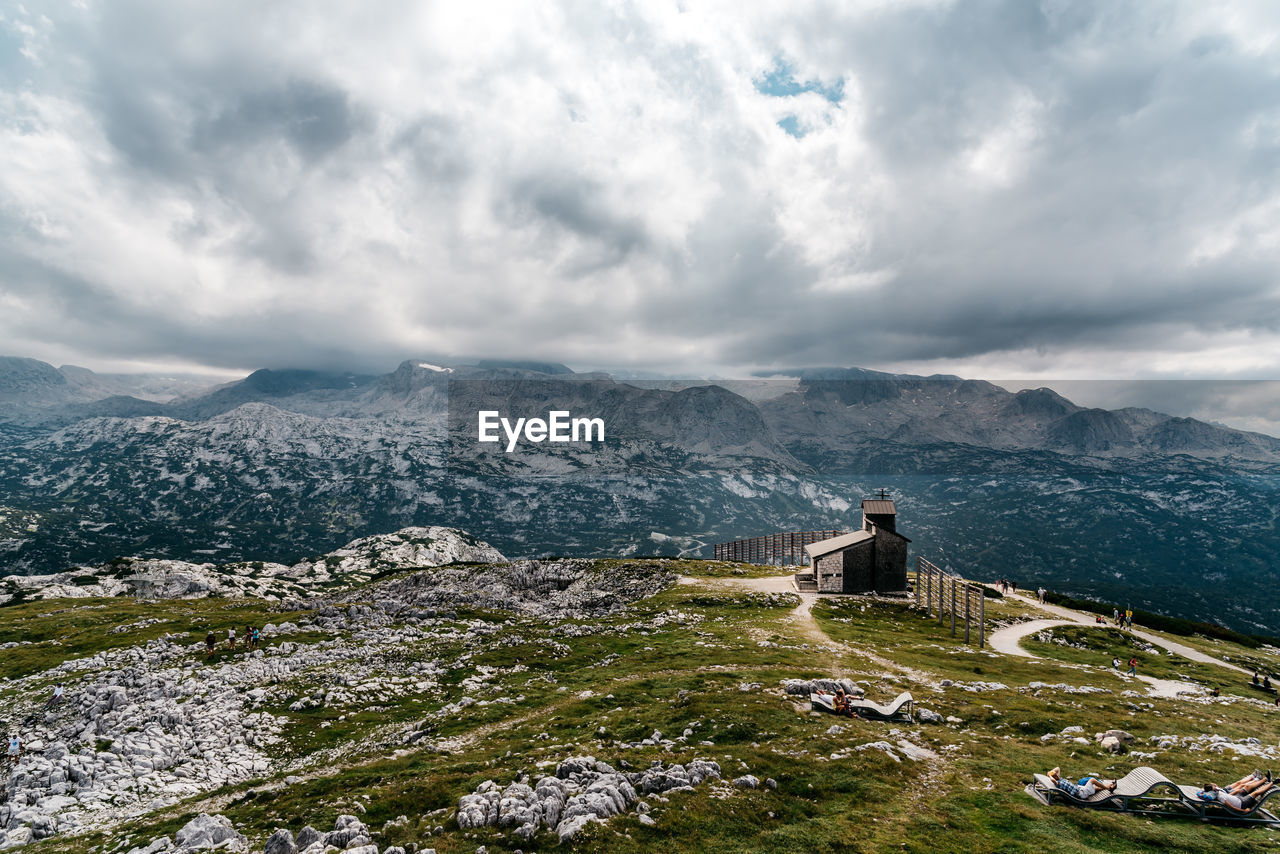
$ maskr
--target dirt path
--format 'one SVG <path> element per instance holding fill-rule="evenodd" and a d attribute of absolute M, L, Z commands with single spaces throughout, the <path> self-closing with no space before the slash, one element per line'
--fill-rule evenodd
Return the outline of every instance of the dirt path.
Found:
<path fill-rule="evenodd" d="M 832 675 L 838 677 L 848 676 L 845 662 L 852 660 L 871 663 L 890 673 L 905 676 L 924 684 L 936 686 L 937 680 L 927 674 L 878 655 L 869 649 L 833 639 L 820 626 L 811 611 L 820 597 L 817 593 L 798 590 L 792 575 L 757 578 L 723 578 L 713 579 L 681 577 L 678 583 L 686 585 L 716 586 L 725 588 L 767 593 L 789 593 L 799 596 L 801 602 L 785 619 L 803 639 L 831 653 Z M 844 598 L 835 594 L 826 594 L 824 598 L 835 599 Z"/>
<path fill-rule="evenodd" d="M 996 631 L 988 638 L 992 649 L 1005 654 L 1044 660 L 1040 657 L 1021 647 L 1021 639 L 1049 628 L 1065 625 L 1097 626 L 1095 616 L 1056 605 L 1042 604 L 1024 595 L 1011 593 L 1006 596 L 1056 615 L 1059 619 L 1037 619 L 1013 625 Z M 1130 633 L 1146 642 L 1173 652 L 1193 661 L 1210 664 L 1243 673 L 1249 671 L 1186 646 L 1139 629 L 1134 629 Z M 1139 674 L 1136 678 L 1150 686 L 1150 695 L 1175 699 L 1179 692 L 1199 691 L 1199 686 L 1194 683 L 1162 679 Z"/>

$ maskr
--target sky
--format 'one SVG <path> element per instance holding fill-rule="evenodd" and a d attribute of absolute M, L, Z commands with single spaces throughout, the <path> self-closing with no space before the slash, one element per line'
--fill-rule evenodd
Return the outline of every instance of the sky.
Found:
<path fill-rule="evenodd" d="M 587 368 L 711 376 L 824 364 L 1020 380 L 1280 379 L 1280 5 L 1266 2 L 787 2 L 297 3 L 290 1 L 0 3 L 0 352 L 107 370 L 242 372 L 265 366 L 388 371 L 406 357 L 548 359 Z"/>

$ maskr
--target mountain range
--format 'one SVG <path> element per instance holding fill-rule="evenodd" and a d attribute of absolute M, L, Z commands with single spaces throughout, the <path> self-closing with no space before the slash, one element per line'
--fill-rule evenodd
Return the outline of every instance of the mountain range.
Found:
<path fill-rule="evenodd" d="M 854 369 L 804 370 L 787 379 L 713 382 L 627 380 L 541 363 L 436 364 L 412 359 L 383 376 L 312 370 L 260 370 L 239 381 L 203 388 L 191 378 L 105 376 L 28 359 L 0 358 L 0 573 L 46 574 L 124 556 L 226 563 L 318 554 L 354 539 L 411 526 L 448 525 L 479 532 L 507 556 L 703 554 L 717 541 L 788 530 L 858 526 L 860 499 L 878 487 L 890 488 L 915 553 L 971 573 L 1019 578 L 1023 583 L 1257 631 L 1280 619 L 1275 553 L 1280 439 L 1137 408 L 1106 410 L 1079 406 L 1047 388 L 1011 392 L 988 382 L 945 376 L 918 377 Z M 605 420 L 606 440 L 593 445 L 522 446 L 513 453 L 475 442 L 475 412 L 482 407 L 527 417 L 558 409 Z"/>

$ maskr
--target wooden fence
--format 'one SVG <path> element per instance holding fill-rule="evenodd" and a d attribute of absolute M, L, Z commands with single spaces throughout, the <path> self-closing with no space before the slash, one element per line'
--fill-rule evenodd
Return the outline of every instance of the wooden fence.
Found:
<path fill-rule="evenodd" d="M 943 570 L 922 557 L 918 556 L 915 589 L 916 605 L 923 606 L 930 619 L 936 608 L 939 625 L 944 625 L 949 615 L 951 634 L 955 638 L 958 618 L 963 623 L 965 644 L 971 643 L 970 630 L 972 625 L 976 625 L 979 648 L 985 647 L 985 602 L 981 585 L 967 583 L 954 574 Z"/>
<path fill-rule="evenodd" d="M 804 550 L 804 546 L 848 533 L 840 530 L 785 532 L 714 544 L 714 560 L 783 566 L 801 566 L 809 564 Z"/>

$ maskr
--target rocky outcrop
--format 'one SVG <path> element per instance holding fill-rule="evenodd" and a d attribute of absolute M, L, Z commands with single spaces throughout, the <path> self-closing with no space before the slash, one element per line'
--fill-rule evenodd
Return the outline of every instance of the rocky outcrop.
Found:
<path fill-rule="evenodd" d="M 719 780 L 722 774 L 717 762 L 695 759 L 685 765 L 656 763 L 644 772 L 623 773 L 591 756 L 568 758 L 557 766 L 555 774 L 542 777 L 535 784 L 521 778 L 503 788 L 490 779 L 459 801 L 457 821 L 462 829 L 489 826 L 508 830 L 519 839 L 530 840 L 542 829 L 552 830 L 561 842 L 571 839 L 588 823 L 605 821 L 633 810 L 639 815 L 648 815 L 649 806 L 640 800 L 640 795 L 692 789 L 707 780 Z"/>
<path fill-rule="evenodd" d="M 166 854 L 209 850 L 245 854 L 252 850 L 264 854 L 324 854 L 328 852 L 343 852 L 347 854 L 405 854 L 404 847 L 392 846 L 382 849 L 372 841 L 373 831 L 354 815 L 339 815 L 331 831 L 323 833 L 308 825 L 302 828 L 296 837 L 287 829 L 278 829 L 267 841 L 262 849 L 251 849 L 245 837 L 236 831 L 229 820 L 222 815 L 212 816 L 202 814 L 178 831 L 173 840 L 166 836 L 154 839 L 147 845 L 133 848 L 126 854 Z M 434 849 L 419 849 L 418 854 L 434 854 Z"/>
<path fill-rule="evenodd" d="M 99 567 L 81 567 L 50 575 L 9 575 L 0 580 L 0 605 L 16 597 L 32 599 L 132 596 L 151 599 L 167 599 L 248 596 L 272 600 L 305 596 L 318 589 L 334 591 L 365 583 L 377 574 L 403 569 L 440 566 L 453 563 L 502 563 L 506 558 L 492 546 L 452 527 L 409 527 L 393 533 L 362 538 L 328 554 L 287 566 L 279 563 L 249 562 L 218 564 L 155 559 L 126 558 Z"/>
<path fill-rule="evenodd" d="M 648 597 L 673 584 L 677 576 L 660 561 L 637 561 L 621 565 L 582 559 L 551 561 L 524 560 L 503 564 L 444 568 L 401 576 L 340 596 L 339 601 L 374 599 L 399 603 L 404 607 L 437 609 L 464 606 L 506 610 L 540 617 L 562 617 L 572 614 L 598 616 L 619 610 L 627 603 Z"/>

